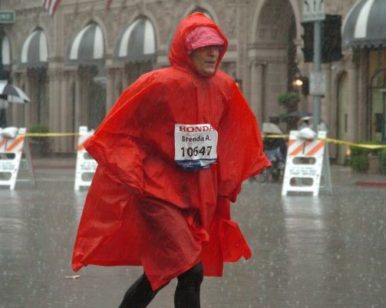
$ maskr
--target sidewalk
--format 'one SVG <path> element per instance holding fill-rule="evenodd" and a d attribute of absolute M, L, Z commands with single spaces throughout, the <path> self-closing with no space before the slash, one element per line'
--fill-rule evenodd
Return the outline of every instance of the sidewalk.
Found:
<path fill-rule="evenodd" d="M 361 186 L 378 187 L 386 187 L 386 175 L 378 173 L 377 174 L 371 173 L 362 173 L 354 172 L 351 168 L 347 166 L 335 165 L 331 165 L 331 175 L 332 185 L 341 184 L 349 184 Z"/>

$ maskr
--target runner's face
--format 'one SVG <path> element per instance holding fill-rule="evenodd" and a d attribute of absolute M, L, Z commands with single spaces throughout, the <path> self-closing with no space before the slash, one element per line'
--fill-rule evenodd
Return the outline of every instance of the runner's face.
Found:
<path fill-rule="evenodd" d="M 191 55 L 192 60 L 195 67 L 198 73 L 203 76 L 209 76 L 214 74 L 216 70 L 216 66 L 219 59 L 220 53 L 220 46 L 208 46 L 196 49 Z"/>

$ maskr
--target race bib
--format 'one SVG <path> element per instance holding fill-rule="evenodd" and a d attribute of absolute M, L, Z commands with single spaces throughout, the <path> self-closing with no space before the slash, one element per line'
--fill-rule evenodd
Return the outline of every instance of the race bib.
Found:
<path fill-rule="evenodd" d="M 195 170 L 209 167 L 212 164 L 217 160 L 217 152 L 218 132 L 209 124 L 196 124 L 192 125 L 188 124 L 175 124 L 175 132 L 174 136 L 175 142 L 175 162 L 184 169 L 191 170 Z"/>

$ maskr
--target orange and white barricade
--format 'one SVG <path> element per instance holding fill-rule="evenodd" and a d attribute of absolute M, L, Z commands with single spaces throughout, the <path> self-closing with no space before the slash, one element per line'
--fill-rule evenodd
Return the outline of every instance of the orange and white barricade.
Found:
<path fill-rule="evenodd" d="M 313 196 L 318 196 L 319 192 L 322 175 L 322 173 L 328 173 L 323 175 L 326 181 L 330 181 L 329 177 L 329 166 L 327 145 L 325 141 L 326 135 L 326 131 L 320 131 L 316 137 L 312 139 L 304 139 L 299 136 L 299 131 L 291 131 L 290 133 L 288 145 L 285 171 L 282 189 L 282 195 L 285 196 L 289 192 L 309 192 L 313 194 Z"/>
<path fill-rule="evenodd" d="M 15 190 L 16 183 L 18 176 L 23 155 L 24 153 L 27 160 L 27 164 L 29 168 L 29 171 L 32 177 L 32 182 L 35 186 L 35 179 L 33 171 L 30 153 L 29 149 L 28 142 L 25 142 L 26 132 L 26 128 L 7 127 L 0 129 L 0 186 L 8 186 L 11 190 Z"/>
<path fill-rule="evenodd" d="M 74 188 L 77 192 L 82 187 L 88 187 L 91 185 L 92 179 L 97 167 L 97 162 L 88 154 L 83 145 L 86 140 L 94 133 L 94 130 L 90 130 L 85 126 L 80 126 L 79 129 L 79 135 L 77 149 L 76 171 L 75 174 L 75 183 Z"/>

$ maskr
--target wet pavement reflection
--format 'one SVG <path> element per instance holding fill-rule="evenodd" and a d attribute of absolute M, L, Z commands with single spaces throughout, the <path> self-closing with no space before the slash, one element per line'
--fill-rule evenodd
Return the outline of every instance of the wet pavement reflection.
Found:
<path fill-rule="evenodd" d="M 281 197 L 281 185 L 270 183 L 246 182 L 233 212 L 253 249 L 254 255 L 251 260 L 226 265 L 224 278 L 205 278 L 202 289 L 202 307 L 230 307 L 234 308 L 259 307 L 386 307 L 386 188 L 356 186 L 357 175 L 353 176 L 349 169 L 342 167 L 332 167 L 333 194 L 323 194 L 319 197 L 305 196 Z M 74 192 L 73 187 L 74 168 L 42 168 L 36 170 L 37 188 L 32 188 L 25 184 L 18 184 L 14 192 L 4 189 L 0 189 L 0 272 L 1 276 L 0 307 L 9 308 L 42 308 L 49 307 L 110 308 L 117 307 L 125 291 L 141 272 L 140 268 L 91 266 L 77 273 L 72 272 L 70 265 L 73 242 L 86 191 Z M 161 291 L 149 307 L 166 308 L 173 307 L 174 280 Z M 378 176 L 379 180 L 386 182 L 386 177 Z"/>

